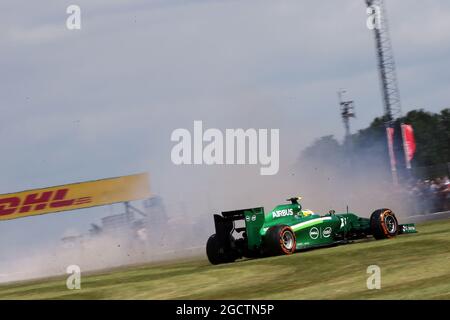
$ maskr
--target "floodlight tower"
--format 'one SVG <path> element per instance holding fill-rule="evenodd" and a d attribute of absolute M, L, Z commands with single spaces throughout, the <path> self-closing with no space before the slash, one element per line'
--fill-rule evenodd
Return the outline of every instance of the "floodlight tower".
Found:
<path fill-rule="evenodd" d="M 338 91 L 339 103 L 341 110 L 341 115 L 344 123 L 345 131 L 345 135 L 346 141 L 349 141 L 350 135 L 351 134 L 350 129 L 350 118 L 355 117 L 354 108 L 354 101 L 350 100 L 351 101 L 344 101 L 343 96 L 343 94 L 347 92 L 346 91 L 342 89 Z"/>
<path fill-rule="evenodd" d="M 393 51 L 390 39 L 387 16 L 383 0 L 365 0 L 367 7 L 367 13 L 373 18 L 373 22 L 370 26 L 368 20 L 368 27 L 374 31 L 375 43 L 381 88 L 383 100 L 384 112 L 384 117 L 387 135 L 390 160 L 392 173 L 394 184 L 398 184 L 398 181 L 394 151 L 393 129 L 395 118 L 402 116 L 400 95 L 399 92 Z"/>

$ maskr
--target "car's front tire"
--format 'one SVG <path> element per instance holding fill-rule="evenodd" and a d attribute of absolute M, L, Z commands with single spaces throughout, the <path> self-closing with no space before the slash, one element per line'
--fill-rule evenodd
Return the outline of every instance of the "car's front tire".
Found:
<path fill-rule="evenodd" d="M 265 236 L 265 246 L 266 252 L 270 255 L 286 255 L 293 254 L 296 250 L 296 239 L 295 234 L 292 229 L 288 226 L 284 225 L 276 225 L 278 226 L 273 226 L 268 229 Z"/>
<path fill-rule="evenodd" d="M 389 209 L 385 208 L 383 209 L 379 209 L 373 212 L 370 218 L 370 226 L 372 234 L 376 240 L 391 238 L 394 237 L 398 234 L 399 225 L 394 213 Z"/>

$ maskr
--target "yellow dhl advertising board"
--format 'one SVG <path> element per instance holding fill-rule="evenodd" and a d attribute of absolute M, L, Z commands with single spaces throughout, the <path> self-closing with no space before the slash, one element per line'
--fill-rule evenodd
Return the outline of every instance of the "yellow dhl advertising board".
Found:
<path fill-rule="evenodd" d="M 133 175 L 64 185 L 0 195 L 0 220 L 8 220 L 31 216 L 98 206 L 121 202 L 144 199 L 150 197 L 149 175 L 147 173 Z"/>

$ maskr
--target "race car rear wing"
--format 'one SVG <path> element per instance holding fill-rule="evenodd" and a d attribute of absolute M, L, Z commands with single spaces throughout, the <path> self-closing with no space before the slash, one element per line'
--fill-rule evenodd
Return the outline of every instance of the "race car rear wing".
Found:
<path fill-rule="evenodd" d="M 259 233 L 260 229 L 264 223 L 264 207 L 256 207 L 258 208 L 253 208 L 222 212 L 221 215 L 217 214 L 214 215 L 214 219 L 216 234 L 216 236 L 223 245 L 225 250 L 229 249 L 231 245 L 231 241 L 232 233 L 235 231 L 242 234 L 244 239 L 247 241 L 248 247 L 250 249 L 260 244 L 261 240 Z M 236 227 L 235 221 L 244 220 L 245 222 L 245 227 Z"/>

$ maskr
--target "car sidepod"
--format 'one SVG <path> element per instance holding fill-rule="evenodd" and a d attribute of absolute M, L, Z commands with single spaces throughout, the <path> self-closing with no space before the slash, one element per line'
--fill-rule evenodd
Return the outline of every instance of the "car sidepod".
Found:
<path fill-rule="evenodd" d="M 313 216 L 302 220 L 304 220 L 290 226 L 295 233 L 297 241 L 297 250 L 310 247 L 319 246 L 324 246 L 332 244 L 335 242 L 335 233 L 339 230 L 341 222 L 339 219 L 334 216 L 327 216 L 323 217 L 317 216 Z"/>

